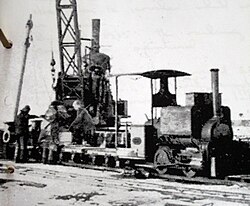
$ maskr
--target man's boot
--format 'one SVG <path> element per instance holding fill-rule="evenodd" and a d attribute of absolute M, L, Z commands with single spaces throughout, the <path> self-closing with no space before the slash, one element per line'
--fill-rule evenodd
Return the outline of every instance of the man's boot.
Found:
<path fill-rule="evenodd" d="M 54 153 L 52 149 L 49 149 L 48 162 L 48 164 L 54 164 L 54 157 L 53 159 Z"/>
<path fill-rule="evenodd" d="M 45 164 L 47 163 L 47 146 L 46 148 L 43 144 L 42 155 L 42 163 Z"/>
<path fill-rule="evenodd" d="M 25 161 L 25 151 L 22 149 L 20 149 L 20 154 L 19 158 L 21 163 L 24 163 Z"/>
<path fill-rule="evenodd" d="M 16 142 L 15 148 L 14 157 L 14 161 L 17 163 L 21 162 L 20 161 L 20 153 L 18 144 Z"/>

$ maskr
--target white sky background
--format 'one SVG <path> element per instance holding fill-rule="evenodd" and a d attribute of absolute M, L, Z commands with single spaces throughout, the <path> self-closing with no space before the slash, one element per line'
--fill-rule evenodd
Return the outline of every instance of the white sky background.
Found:
<path fill-rule="evenodd" d="M 222 100 L 224 105 L 230 106 L 233 119 L 239 118 L 239 113 L 244 113 L 245 118 L 250 118 L 250 37 L 250 1 L 245 0 L 112 0 L 78 0 L 78 8 L 79 24 L 83 37 L 91 37 L 91 18 L 101 18 L 101 51 L 111 56 L 112 73 L 141 72 L 154 69 L 174 69 L 190 73 L 192 77 L 178 78 L 178 100 L 181 105 L 185 104 L 185 93 L 197 91 L 203 92 L 210 91 L 210 68 L 220 68 L 220 90 L 223 94 Z M 33 114 L 43 114 L 48 106 L 49 102 L 53 100 L 54 94 L 51 88 L 52 81 L 50 71 L 51 50 L 53 49 L 56 62 L 56 69 L 59 70 L 59 63 L 56 18 L 55 0 L 0 0 L 0 26 L 10 40 L 14 41 L 12 49 L 7 50 L 0 45 L 0 122 L 13 119 L 14 109 L 19 77 L 22 63 L 24 43 L 26 32 L 25 25 L 31 12 L 33 16 L 34 26 L 32 30 L 33 40 L 29 49 L 20 108 L 26 104 L 31 104 Z M 135 122 L 145 122 L 144 112 L 150 115 L 149 81 L 129 79 L 121 80 L 120 92 L 121 98 L 129 100 L 129 112 Z"/>

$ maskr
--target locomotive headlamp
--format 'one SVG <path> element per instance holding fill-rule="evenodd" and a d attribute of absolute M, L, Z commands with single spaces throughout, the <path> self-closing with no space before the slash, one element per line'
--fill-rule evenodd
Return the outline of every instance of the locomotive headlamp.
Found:
<path fill-rule="evenodd" d="M 136 145 L 140 145 L 142 143 L 142 139 L 139 137 L 134 137 L 132 140 L 132 142 Z"/>

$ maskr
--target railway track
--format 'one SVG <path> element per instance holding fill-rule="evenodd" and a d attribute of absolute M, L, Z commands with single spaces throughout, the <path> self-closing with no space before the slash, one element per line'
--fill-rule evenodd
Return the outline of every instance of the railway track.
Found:
<path fill-rule="evenodd" d="M 157 178 L 166 180 L 172 182 L 186 183 L 193 184 L 215 185 L 225 185 L 230 186 L 236 184 L 240 182 L 249 185 L 250 181 L 250 175 L 234 175 L 228 176 L 224 179 L 212 179 L 204 177 L 193 177 L 191 178 L 183 176 L 168 174 L 161 175 L 154 171 L 152 167 L 148 166 L 147 168 L 150 168 L 146 171 L 141 172 L 145 174 L 138 174 L 136 166 L 136 164 L 134 168 L 129 167 L 121 168 L 116 168 L 104 166 L 89 165 L 85 164 L 70 162 L 62 162 L 61 165 L 75 167 L 86 169 L 92 169 L 102 171 L 108 171 L 115 172 L 121 174 L 126 177 L 148 178 Z"/>
<path fill-rule="evenodd" d="M 141 192 L 148 193 L 159 194 L 162 199 L 170 204 L 175 201 L 181 202 L 181 204 L 173 204 L 176 205 L 201 205 L 200 202 L 205 200 L 211 203 L 210 205 L 215 202 L 220 202 L 224 204 L 243 204 L 250 205 L 250 195 L 249 191 L 250 185 L 247 183 L 238 182 L 229 180 L 217 180 L 197 177 L 190 179 L 189 178 L 171 175 L 160 175 L 160 176 L 147 179 L 135 179 L 135 178 L 123 175 L 124 169 L 99 167 L 88 165 L 83 165 L 70 162 L 64 165 L 88 169 L 92 169 L 102 171 L 112 171 L 112 173 L 99 173 L 102 174 L 110 174 L 108 175 L 99 175 L 94 172 L 88 172 L 85 169 L 83 173 L 79 172 L 76 174 L 74 169 L 66 170 L 61 170 L 59 165 L 52 167 L 46 164 L 44 169 L 43 165 L 39 166 L 31 166 L 29 169 L 29 164 L 23 165 L 19 165 L 15 168 L 19 169 L 20 173 L 26 172 L 26 176 L 29 175 L 35 174 L 40 177 L 46 177 L 52 179 L 56 177 L 62 180 L 67 176 L 73 177 L 71 179 L 79 183 L 83 182 L 99 188 L 112 188 L 112 190 L 119 190 L 121 189 L 133 192 L 132 194 L 136 194 Z M 120 202 L 113 205 L 122 205 L 122 202 Z"/>

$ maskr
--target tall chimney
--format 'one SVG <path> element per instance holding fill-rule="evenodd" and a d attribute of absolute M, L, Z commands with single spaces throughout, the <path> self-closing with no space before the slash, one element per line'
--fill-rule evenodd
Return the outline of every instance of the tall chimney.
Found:
<path fill-rule="evenodd" d="M 92 49 L 92 53 L 97 53 L 99 52 L 100 44 L 99 42 L 100 38 L 100 19 L 92 19 L 92 43 L 91 45 Z"/>
<path fill-rule="evenodd" d="M 219 73 L 218 75 L 219 69 L 212 69 L 210 70 L 211 72 L 211 83 L 212 91 L 213 107 L 213 111 L 214 117 L 219 117 L 220 115 L 220 107 L 219 90 Z"/>

